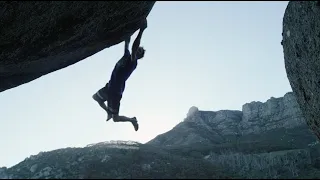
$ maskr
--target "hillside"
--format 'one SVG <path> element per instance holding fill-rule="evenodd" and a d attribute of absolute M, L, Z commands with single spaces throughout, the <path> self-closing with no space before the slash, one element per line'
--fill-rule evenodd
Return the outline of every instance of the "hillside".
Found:
<path fill-rule="evenodd" d="M 202 111 L 194 107 L 190 108 L 186 118 L 171 130 L 156 137 L 145 144 L 128 141 L 119 141 L 105 142 L 89 145 L 83 148 L 64 148 L 31 156 L 13 167 L 0 169 L 0 178 L 81 178 L 173 178 L 177 179 L 188 178 L 315 178 L 320 176 L 320 146 L 315 135 L 308 129 L 293 93 L 290 92 L 279 98 L 271 98 L 265 102 L 253 102 L 244 104 L 241 111 L 226 110 L 216 111 Z"/>

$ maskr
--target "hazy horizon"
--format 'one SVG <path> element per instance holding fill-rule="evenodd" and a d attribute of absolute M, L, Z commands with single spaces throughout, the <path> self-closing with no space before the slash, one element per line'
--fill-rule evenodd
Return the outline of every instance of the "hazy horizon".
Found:
<path fill-rule="evenodd" d="M 286 75 L 283 56 L 283 50 L 281 45 L 282 19 L 288 2 L 280 1 L 264 2 L 260 1 L 252 2 L 182 2 L 158 1 L 148 17 L 148 26 L 142 38 L 141 44 L 146 50 L 145 57 L 140 61 L 136 70 L 126 83 L 126 89 L 121 102 L 120 115 L 137 116 L 140 126 L 139 132 L 135 132 L 130 123 L 123 123 L 105 122 L 106 114 L 92 99 L 92 95 L 108 81 L 115 64 L 123 54 L 124 42 L 103 50 L 78 63 L 47 75 L 21 86 L 0 93 L 0 109 L 1 117 L 0 135 L 3 139 L 0 151 L 0 166 L 10 167 L 39 152 L 69 147 L 81 147 L 94 143 L 113 140 L 130 140 L 144 143 L 161 134 L 171 129 L 185 118 L 190 107 L 195 106 L 202 110 L 214 111 L 227 109 L 232 110 L 241 110 L 243 104 L 255 101 L 264 102 L 271 97 L 281 97 L 288 92 L 292 91 Z M 136 32 L 131 39 L 132 42 L 137 34 Z"/>

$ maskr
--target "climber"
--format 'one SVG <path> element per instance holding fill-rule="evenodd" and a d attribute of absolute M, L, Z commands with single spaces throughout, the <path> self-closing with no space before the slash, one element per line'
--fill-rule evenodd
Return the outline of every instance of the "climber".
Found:
<path fill-rule="evenodd" d="M 120 103 L 125 87 L 125 83 L 137 66 L 137 60 L 143 58 L 145 51 L 143 47 L 140 47 L 140 43 L 142 35 L 144 31 L 147 27 L 147 21 L 146 18 L 143 22 L 138 34 L 132 46 L 132 55 L 129 50 L 130 37 L 125 40 L 124 56 L 117 62 L 112 72 L 111 78 L 107 84 L 96 93 L 92 96 L 95 101 L 97 101 L 100 106 L 108 113 L 107 120 L 108 122 L 112 118 L 114 122 L 131 122 L 134 127 L 135 131 L 137 131 L 139 127 L 136 117 L 131 118 L 124 116 L 119 116 Z M 107 106 L 105 105 L 104 101 L 107 101 Z"/>

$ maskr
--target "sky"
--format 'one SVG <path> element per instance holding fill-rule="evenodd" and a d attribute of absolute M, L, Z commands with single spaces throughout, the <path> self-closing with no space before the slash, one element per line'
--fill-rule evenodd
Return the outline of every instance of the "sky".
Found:
<path fill-rule="evenodd" d="M 124 43 L 105 49 L 83 60 L 76 64 L 42 77 L 24 85 L 0 93 L 0 135 L 1 139 L 0 158 L 0 166 L 12 166 L 30 156 L 40 152 L 69 147 L 82 147 L 92 143 L 114 140 L 130 140 L 144 143 L 163 133 L 170 130 L 185 118 L 190 107 L 195 106 L 202 110 L 218 111 L 227 109 L 234 110 L 241 110 L 243 104 L 254 101 L 264 102 L 271 97 L 281 97 L 286 93 L 292 91 L 285 70 L 283 52 L 281 44 L 282 20 L 287 3 L 283 1 L 257 2 L 202 2 L 198 1 L 182 2 L 159 1 L 154 6 L 148 17 L 148 26 L 143 35 L 141 44 L 146 50 L 145 57 L 140 61 L 136 70 L 127 81 L 121 104 L 120 115 L 136 116 L 140 125 L 140 130 L 135 132 L 131 123 L 116 123 L 112 121 L 105 122 L 107 115 L 92 98 L 93 94 L 107 83 L 115 64 L 123 55 Z M 137 34 L 136 32 L 131 39 L 132 42 Z"/>

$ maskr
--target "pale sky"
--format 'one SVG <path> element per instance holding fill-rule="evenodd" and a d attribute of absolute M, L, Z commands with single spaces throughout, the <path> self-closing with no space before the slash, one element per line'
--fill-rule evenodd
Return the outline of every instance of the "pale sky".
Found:
<path fill-rule="evenodd" d="M 92 98 L 93 94 L 109 80 L 114 65 L 123 55 L 123 43 L 117 45 L 104 50 L 76 64 L 50 74 L 24 85 L 0 93 L 0 135 L 1 139 L 0 158 L 0 166 L 10 167 L 30 156 L 40 152 L 69 147 L 81 147 L 93 143 L 112 140 L 132 140 L 144 143 L 158 135 L 171 129 L 185 118 L 190 106 L 196 106 L 201 110 L 210 110 L 215 111 L 224 109 L 241 110 L 243 104 L 252 101 L 260 101 L 264 102 L 271 97 L 280 97 L 291 90 L 285 71 L 283 51 L 281 44 L 282 20 L 287 2 L 180 2 L 158 1 L 148 17 L 148 27 L 145 31 L 141 44 L 146 50 L 145 58 L 139 62 L 137 69 L 128 80 L 121 104 L 120 115 L 137 116 L 140 126 L 139 132 L 135 132 L 131 123 L 123 123 L 105 122 L 106 114 Z M 137 33 L 130 39 L 134 40 Z"/>

